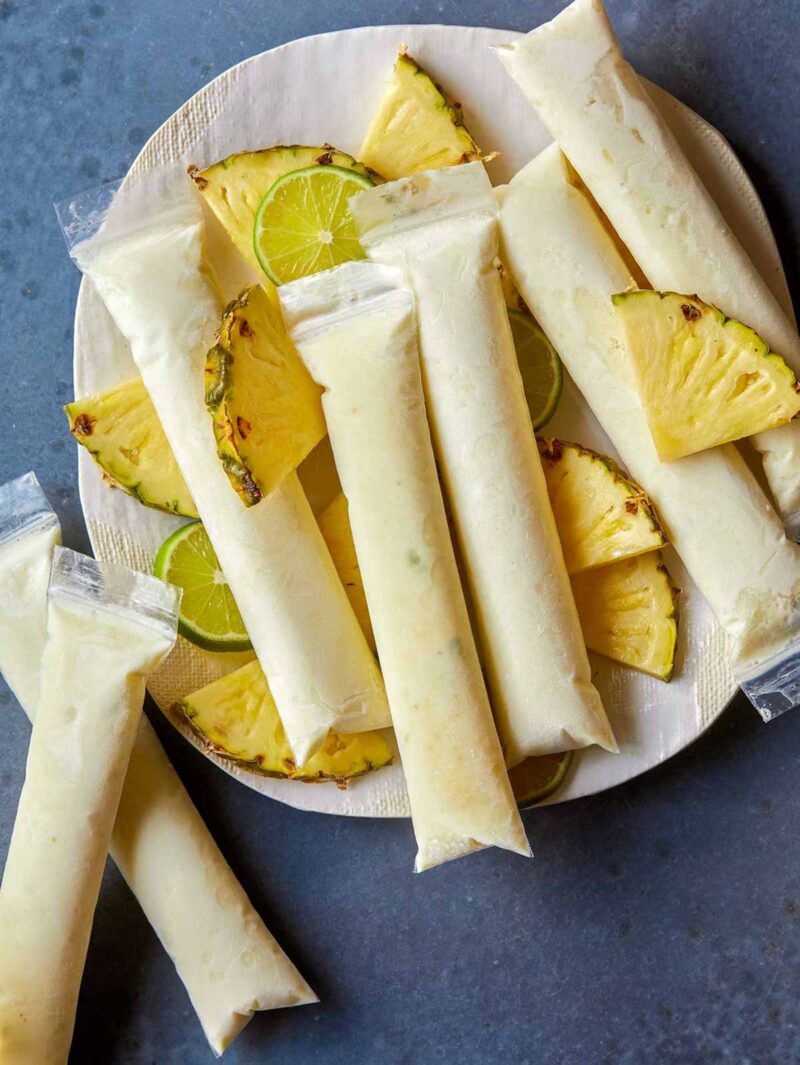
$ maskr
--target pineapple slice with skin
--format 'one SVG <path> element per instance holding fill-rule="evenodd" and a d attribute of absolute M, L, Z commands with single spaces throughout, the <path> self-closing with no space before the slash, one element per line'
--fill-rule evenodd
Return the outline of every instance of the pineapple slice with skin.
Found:
<path fill-rule="evenodd" d="M 572 588 L 586 644 L 589 650 L 663 681 L 668 681 L 672 675 L 677 635 L 676 608 L 677 591 L 674 587 L 659 552 L 652 552 L 572 575 Z"/>
<path fill-rule="evenodd" d="M 659 456 L 667 462 L 785 424 L 800 412 L 798 385 L 790 368 L 753 330 L 695 296 L 643 290 L 615 294 L 612 299 L 624 328 L 641 399 Z"/>
<path fill-rule="evenodd" d="M 318 524 L 361 628 L 373 653 L 377 654 L 376 646 L 363 583 L 358 562 L 349 519 L 348 504 L 343 492 L 339 492 L 317 517 Z"/>
<path fill-rule="evenodd" d="M 111 483 L 147 506 L 192 518 L 198 517 L 196 508 L 159 421 L 156 411 L 141 379 L 136 378 L 103 392 L 67 404 L 64 409 L 69 420 L 70 432 L 89 453 Z"/>
<path fill-rule="evenodd" d="M 279 146 L 234 154 L 204 169 L 189 166 L 189 174 L 196 187 L 237 248 L 255 272 L 261 283 L 268 292 L 274 292 L 274 286 L 263 271 L 254 249 L 254 230 L 256 215 L 263 198 L 277 180 L 290 172 L 312 166 L 327 165 L 354 170 L 376 181 L 378 176 L 347 154 L 339 151 L 329 145 L 311 146 Z"/>
<path fill-rule="evenodd" d="M 182 714 L 209 750 L 226 759 L 261 774 L 312 783 L 331 780 L 344 787 L 349 780 L 392 763 L 392 750 L 382 731 L 341 735 L 330 733 L 322 746 L 305 765 L 298 767 L 295 763 L 265 676 L 258 662 L 254 661 L 180 700 L 173 708 L 174 712 Z"/>
<path fill-rule="evenodd" d="M 246 505 L 254 505 L 271 492 L 287 474 L 293 471 L 327 433 L 321 403 L 322 390 L 314 383 L 287 334 L 279 312 L 261 287 L 255 286 L 246 290 L 225 309 L 217 343 L 206 356 L 206 403 L 212 418 L 218 454 L 230 481 Z"/>
<path fill-rule="evenodd" d="M 387 180 L 393 180 L 421 171 L 469 162 L 481 158 L 480 149 L 464 126 L 461 108 L 405 50 L 401 50 L 393 68 L 392 74 L 366 135 L 359 154 L 361 160 Z"/>
<path fill-rule="evenodd" d="M 667 543 L 653 507 L 643 490 L 625 475 L 613 460 L 582 446 L 553 439 L 538 438 L 537 441 L 551 504 L 568 572 L 572 575 L 585 570 L 604 566 L 614 561 L 656 550 Z"/>

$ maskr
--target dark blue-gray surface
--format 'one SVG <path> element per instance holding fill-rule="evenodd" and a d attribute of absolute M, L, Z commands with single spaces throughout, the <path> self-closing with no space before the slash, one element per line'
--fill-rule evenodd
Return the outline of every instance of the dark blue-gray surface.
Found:
<path fill-rule="evenodd" d="M 157 719 L 155 725 L 198 806 L 260 911 L 320 994 L 321 1006 L 258 1016 L 225 1056 L 232 1063 L 495 1063 L 550 1065 L 800 1061 L 800 712 L 765 727 L 738 703 L 706 737 L 667 765 L 607 795 L 526 815 L 536 862 L 491 851 L 414 878 L 411 825 L 307 815 L 262 799 L 220 773 Z M 122 174 L 149 133 L 207 80 L 246 56 L 301 35 L 379 22 L 442 22 L 528 28 L 556 14 L 561 0 L 398 0 L 390 6 L 382 0 L 144 0 L 96 3 L 0 0 L 0 318 L 4 396 L 0 426 L 0 482 L 34 466 L 62 515 L 68 544 L 87 547 L 77 498 L 75 456 L 60 407 L 71 395 L 71 327 L 78 277 L 66 257 L 51 209 L 53 199 Z M 702 113 L 727 135 L 748 167 L 770 214 L 795 292 L 800 201 L 800 10 L 794 0 L 611 0 L 610 11 L 637 68 Z M 72 1059 L 75 1063 L 191 1065 L 212 1059 L 179 980 L 123 882 L 111 867 L 104 881 L 83 987 Z M 29 726 L 2 685 L 0 844 L 7 846 L 24 769 Z"/>

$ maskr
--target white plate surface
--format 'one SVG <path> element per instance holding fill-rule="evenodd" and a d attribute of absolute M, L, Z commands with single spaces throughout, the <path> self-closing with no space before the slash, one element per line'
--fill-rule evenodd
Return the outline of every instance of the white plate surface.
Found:
<path fill-rule="evenodd" d="M 184 105 L 152 137 L 133 166 L 141 170 L 170 169 L 180 181 L 186 164 L 207 165 L 230 153 L 279 143 L 332 144 L 355 155 L 399 46 L 403 44 L 464 106 L 467 126 L 484 149 L 503 153 L 489 168 L 496 184 L 507 180 L 551 139 L 490 49 L 516 36 L 508 31 L 431 25 L 363 28 L 299 40 L 254 57 L 228 70 Z M 696 739 L 718 717 L 736 689 L 725 663 L 723 642 L 709 609 L 672 552 L 667 552 L 667 564 L 680 589 L 680 635 L 675 677 L 669 686 L 595 658 L 594 674 L 622 749 L 617 757 L 595 749 L 582 752 L 554 801 L 573 799 L 615 786 L 657 765 Z M 787 286 L 767 219 L 747 176 L 725 140 L 693 112 L 653 86 L 655 100 L 734 229 L 783 304 L 790 309 Z M 87 453 L 80 448 L 80 496 L 95 554 L 147 570 L 158 546 L 180 520 L 145 509 L 121 492 L 107 489 Z M 224 770 L 260 792 L 302 809 L 359 816 L 408 816 L 408 805 L 400 764 L 357 780 L 345 791 L 266 778 L 237 768 L 205 751 Z M 86 395 L 137 375 L 129 351 L 88 280 L 84 278 L 76 310 L 74 371 L 76 395 Z M 182 640 L 150 685 L 156 701 L 167 713 L 173 701 L 247 660 L 247 656 L 208 656 Z M 570 381 L 564 399 L 547 432 L 613 454 L 614 450 Z M 228 297 L 249 280 L 248 272 L 215 223 L 209 219 L 210 248 Z M 317 459 L 305 473 L 312 503 L 326 501 L 325 460 Z M 186 724 L 169 714 L 174 724 L 198 747 L 203 748 Z"/>

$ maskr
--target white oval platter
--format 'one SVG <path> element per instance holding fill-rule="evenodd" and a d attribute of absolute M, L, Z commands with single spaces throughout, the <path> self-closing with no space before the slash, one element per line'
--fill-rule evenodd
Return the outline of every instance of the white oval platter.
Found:
<path fill-rule="evenodd" d="M 402 43 L 464 106 L 467 125 L 483 149 L 502 153 L 489 167 L 495 184 L 506 181 L 551 139 L 491 50 L 516 36 L 512 32 L 493 29 L 420 25 L 359 28 L 298 40 L 256 56 L 226 71 L 189 100 L 152 136 L 133 166 L 138 169 L 170 168 L 177 174 L 189 164 L 207 165 L 235 151 L 281 143 L 332 144 L 355 155 L 399 47 Z M 560 802 L 595 793 L 630 779 L 659 764 L 695 740 L 722 711 L 737 687 L 725 664 L 723 641 L 707 606 L 673 553 L 667 552 L 667 564 L 681 592 L 679 644 L 674 681 L 666 685 L 596 658 L 592 667 L 622 749 L 616 757 L 594 748 L 576 756 L 566 783 L 552 800 Z M 241 769 L 207 751 L 186 723 L 168 710 L 175 700 L 248 660 L 248 656 L 210 656 L 182 641 L 151 683 L 151 693 L 179 730 L 221 768 L 255 790 L 301 809 L 357 816 L 409 816 L 407 798 L 400 763 L 354 781 L 347 790 L 272 779 Z M 789 306 L 788 292 L 773 236 L 753 187 L 726 140 L 696 114 L 654 86 L 656 102 L 736 232 L 784 306 Z M 87 453 L 79 448 L 81 501 L 95 555 L 148 570 L 160 542 L 179 524 L 179 519 L 148 510 L 121 492 L 108 489 Z M 137 375 L 130 354 L 90 283 L 83 279 L 76 312 L 74 370 L 76 396 L 87 395 Z M 548 433 L 613 454 L 613 448 L 570 382 Z M 228 296 L 250 278 L 214 221 L 209 219 L 210 249 Z M 324 504 L 332 482 L 324 475 L 330 458 L 323 447 L 301 472 L 313 504 Z"/>

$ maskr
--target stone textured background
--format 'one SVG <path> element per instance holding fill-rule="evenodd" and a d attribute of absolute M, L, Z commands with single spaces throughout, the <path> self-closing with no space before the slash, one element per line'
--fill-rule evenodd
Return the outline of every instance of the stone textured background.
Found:
<path fill-rule="evenodd" d="M 205 818 L 266 921 L 318 991 L 322 1005 L 258 1016 L 225 1056 L 226 1063 L 423 1064 L 427 1063 L 573 1065 L 717 1062 L 760 1063 L 800 1061 L 800 844 L 800 713 L 766 726 L 738 702 L 700 742 L 664 767 L 606 795 L 526 815 L 536 862 L 490 851 L 416 878 L 411 873 L 413 843 L 410 824 L 333 819 L 267 802 L 220 773 L 158 719 L 155 726 Z M 0 424 L 0 482 L 34 467 L 61 514 L 68 545 L 87 547 L 77 496 L 75 453 L 60 406 L 71 398 L 71 327 L 79 276 L 68 261 L 52 210 L 52 200 L 122 175 L 151 131 L 209 79 L 252 53 L 319 31 L 384 22 L 438 22 L 528 28 L 556 14 L 562 0 L 394 0 L 193 0 L 88 3 L 0 0 L 0 329 L 5 401 Z M 767 206 L 797 296 L 800 131 L 800 5 L 794 0 L 612 0 L 609 8 L 628 55 L 640 71 L 696 109 L 726 134 L 745 163 Z M 72 1060 L 76 1063 L 190 1065 L 212 1060 L 182 986 L 119 875 L 108 868 L 83 986 Z M 28 724 L 1 683 L 0 846 L 6 848 L 24 771 Z"/>

